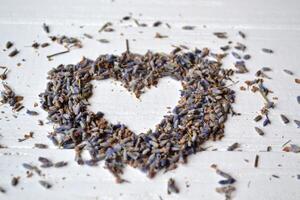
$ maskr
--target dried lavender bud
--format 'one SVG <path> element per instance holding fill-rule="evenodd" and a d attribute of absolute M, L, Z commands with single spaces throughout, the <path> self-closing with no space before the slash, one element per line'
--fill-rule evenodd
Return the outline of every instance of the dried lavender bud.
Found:
<path fill-rule="evenodd" d="M 298 120 L 294 120 L 294 122 L 297 126 L 297 128 L 300 128 L 300 121 Z"/>
<path fill-rule="evenodd" d="M 194 30 L 195 28 L 195 26 L 191 26 L 188 25 L 184 26 L 181 28 L 184 30 Z"/>
<path fill-rule="evenodd" d="M 285 124 L 289 123 L 289 119 L 284 115 L 282 113 L 280 116 L 282 120 Z"/>
<path fill-rule="evenodd" d="M 48 158 L 42 157 L 38 157 L 38 160 L 43 163 L 47 162 L 51 162 L 50 161 Z"/>
<path fill-rule="evenodd" d="M 230 49 L 230 46 L 229 45 L 225 45 L 225 46 L 220 47 L 221 50 L 226 51 Z"/>
<path fill-rule="evenodd" d="M 233 144 L 227 148 L 227 151 L 232 151 L 239 147 L 239 143 L 235 143 Z"/>
<path fill-rule="evenodd" d="M 168 38 L 168 36 L 164 35 L 159 34 L 161 33 L 156 33 L 155 38 L 163 39 L 164 38 Z"/>
<path fill-rule="evenodd" d="M 93 39 L 93 36 L 89 34 L 85 33 L 83 34 L 86 38 L 91 39 Z"/>
<path fill-rule="evenodd" d="M 259 155 L 256 155 L 254 165 L 255 169 L 256 168 L 258 167 L 259 159 Z"/>
<path fill-rule="evenodd" d="M 105 39 L 99 39 L 98 41 L 102 43 L 109 43 L 109 40 Z"/>
<path fill-rule="evenodd" d="M 11 181 L 11 185 L 13 186 L 17 186 L 19 182 L 20 177 L 13 177 Z"/>
<path fill-rule="evenodd" d="M 241 51 L 245 51 L 246 50 L 246 46 L 244 44 L 237 42 L 236 46 L 234 48 Z"/>
<path fill-rule="evenodd" d="M 31 165 L 26 163 L 23 163 L 22 165 L 25 169 L 32 170 L 35 168 Z"/>
<path fill-rule="evenodd" d="M 26 113 L 29 115 L 35 116 L 39 114 L 38 112 L 29 110 L 27 109 Z"/>
<path fill-rule="evenodd" d="M 273 174 L 272 177 L 277 178 L 281 178 L 277 175 Z"/>
<path fill-rule="evenodd" d="M 40 45 L 40 44 L 36 42 L 35 41 L 32 45 L 33 48 L 37 49 Z"/>
<path fill-rule="evenodd" d="M 268 124 L 272 124 L 271 123 L 268 117 L 263 121 L 263 125 L 264 127 L 268 125 Z"/>
<path fill-rule="evenodd" d="M 264 133 L 260 128 L 256 127 L 255 126 L 255 130 L 259 135 L 263 136 L 264 134 Z"/>
<path fill-rule="evenodd" d="M 61 161 L 56 163 L 55 162 L 54 167 L 59 168 L 63 167 L 68 165 L 68 162 L 64 161 Z"/>
<path fill-rule="evenodd" d="M 262 116 L 261 115 L 257 115 L 254 119 L 255 122 L 257 122 L 261 120 L 262 118 Z"/>
<path fill-rule="evenodd" d="M 10 41 L 9 40 L 6 44 L 6 49 L 8 49 L 12 47 L 13 45 L 14 44 Z"/>
<path fill-rule="evenodd" d="M 286 69 L 282 70 L 289 75 L 293 75 L 295 74 L 291 71 Z"/>
<path fill-rule="evenodd" d="M 251 55 L 247 54 L 243 56 L 244 61 L 245 60 L 249 60 L 251 57 Z"/>
<path fill-rule="evenodd" d="M 160 21 L 156 21 L 155 23 L 154 21 L 153 27 L 157 27 L 161 25 L 163 23 Z"/>
<path fill-rule="evenodd" d="M 220 180 L 219 183 L 219 184 L 224 185 L 232 184 L 235 183 L 236 180 L 232 178 L 229 179 L 224 180 Z"/>
<path fill-rule="evenodd" d="M 125 16 L 121 19 L 126 21 L 130 19 L 132 18 L 129 16 Z"/>
<path fill-rule="evenodd" d="M 1 75 L 0 73 L 0 79 L 2 80 L 6 80 L 7 78 L 7 74 L 8 70 L 6 67 L 5 70 Z"/>
<path fill-rule="evenodd" d="M 41 186 L 42 186 L 47 189 L 50 189 L 52 186 L 53 185 L 48 182 L 43 180 L 40 180 L 39 182 Z"/>
<path fill-rule="evenodd" d="M 42 149 L 47 149 L 48 147 L 48 145 L 40 143 L 36 143 L 33 145 L 37 148 Z"/>
<path fill-rule="evenodd" d="M 262 67 L 262 71 L 269 72 L 267 71 L 272 71 L 272 69 L 268 67 Z"/>
<path fill-rule="evenodd" d="M 50 29 L 49 26 L 44 23 L 43 24 L 43 29 L 46 33 L 50 33 Z"/>
<path fill-rule="evenodd" d="M 245 33 L 241 32 L 243 31 L 238 31 L 238 33 L 244 40 L 246 37 Z"/>
<path fill-rule="evenodd" d="M 214 32 L 213 34 L 217 37 L 221 39 L 227 39 L 228 37 L 226 32 Z"/>
<path fill-rule="evenodd" d="M 39 157 L 38 160 L 39 161 L 43 164 L 39 167 L 45 168 L 48 168 L 53 166 L 53 162 L 47 158 L 43 157 Z"/>
<path fill-rule="evenodd" d="M 13 57 L 17 55 L 19 52 L 17 49 L 15 49 L 7 55 L 10 57 Z"/>
<path fill-rule="evenodd" d="M 168 194 L 175 193 L 179 193 L 179 189 L 176 184 L 174 179 L 170 178 L 168 181 L 168 185 L 167 192 Z"/>
<path fill-rule="evenodd" d="M 241 57 L 238 53 L 234 52 L 232 52 L 233 57 L 237 59 L 241 59 Z"/>
<path fill-rule="evenodd" d="M 0 192 L 4 194 L 5 192 L 6 194 L 6 190 L 2 187 L 0 185 Z"/>
<path fill-rule="evenodd" d="M 265 48 L 262 48 L 262 51 L 265 53 L 271 53 L 269 54 L 273 53 L 273 50 Z"/>
<path fill-rule="evenodd" d="M 232 196 L 231 198 L 232 194 L 236 189 L 234 186 L 230 185 L 226 186 L 216 188 L 216 192 L 221 194 L 225 194 L 225 199 L 227 200 L 231 200 L 232 198 Z"/>
<path fill-rule="evenodd" d="M 47 43 L 43 43 L 42 42 L 41 47 L 44 48 L 50 45 L 50 44 L 46 42 Z"/>

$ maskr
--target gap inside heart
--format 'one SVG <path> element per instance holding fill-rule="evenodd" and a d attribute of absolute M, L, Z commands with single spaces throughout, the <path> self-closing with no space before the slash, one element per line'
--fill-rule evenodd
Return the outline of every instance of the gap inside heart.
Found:
<path fill-rule="evenodd" d="M 93 96 L 89 99 L 90 105 L 88 109 L 95 112 L 100 111 L 104 113 L 106 119 L 115 124 L 118 123 L 125 124 L 130 130 L 134 131 L 137 135 L 141 133 L 145 133 L 150 129 L 154 130 L 156 125 L 162 120 L 164 115 L 168 114 L 168 111 L 171 111 L 177 105 L 180 98 L 180 91 L 182 88 L 180 81 L 177 81 L 169 77 L 165 77 L 160 79 L 157 87 L 151 87 L 150 89 L 146 89 L 139 99 L 122 86 L 121 82 L 115 81 L 110 79 L 98 81 L 92 81 L 93 87 Z"/>

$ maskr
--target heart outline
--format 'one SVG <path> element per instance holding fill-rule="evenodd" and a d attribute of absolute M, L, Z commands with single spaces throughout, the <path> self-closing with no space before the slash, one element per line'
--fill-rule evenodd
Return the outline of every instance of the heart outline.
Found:
<path fill-rule="evenodd" d="M 64 148 L 75 148 L 76 155 L 75 159 L 80 164 L 96 165 L 98 161 L 105 160 L 105 166 L 115 177 L 118 183 L 125 181 L 120 177 L 126 164 L 138 168 L 147 173 L 150 178 L 154 177 L 156 173 L 164 169 L 168 171 L 176 168 L 178 162 L 186 163 L 188 156 L 203 150 L 202 143 L 211 138 L 215 140 L 223 137 L 224 129 L 224 124 L 230 111 L 235 98 L 234 91 L 225 86 L 225 82 L 233 74 L 232 70 L 221 69 L 221 60 L 223 56 L 219 54 L 210 54 L 215 56 L 216 60 L 212 60 L 209 56 L 209 50 L 206 48 L 185 53 L 180 50 L 176 49 L 169 54 L 163 54 L 148 52 L 144 55 L 135 54 L 126 52 L 120 56 L 108 55 L 101 55 L 94 61 L 84 58 L 77 65 L 60 65 L 49 72 L 47 88 L 40 96 L 42 108 L 48 112 L 48 119 L 57 126 L 48 137 L 55 143 Z M 142 94 L 145 87 L 156 86 L 160 78 L 168 76 L 182 82 L 183 88 L 180 99 L 171 114 L 165 116 L 157 126 L 155 130 L 137 135 L 122 124 L 111 124 L 101 112 L 94 113 L 87 109 L 88 101 L 92 94 L 91 80 L 100 80 L 110 78 L 122 82 L 125 88 L 132 92 L 138 97 Z M 84 161 L 81 156 L 81 150 L 87 149 L 92 159 Z M 63 135 L 63 139 L 57 142 L 57 135 Z"/>

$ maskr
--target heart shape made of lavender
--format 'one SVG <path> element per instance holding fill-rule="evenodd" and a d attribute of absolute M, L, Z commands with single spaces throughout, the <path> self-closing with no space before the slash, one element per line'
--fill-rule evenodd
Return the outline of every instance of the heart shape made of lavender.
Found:
<path fill-rule="evenodd" d="M 48 119 L 55 124 L 54 129 L 48 136 L 55 144 L 63 148 L 75 148 L 76 155 L 75 159 L 80 164 L 95 165 L 103 159 L 107 168 L 116 178 L 119 183 L 123 181 L 121 176 L 126 163 L 147 173 L 149 177 L 154 177 L 158 171 L 175 169 L 178 162 L 187 162 L 187 156 L 203 150 L 202 145 L 205 141 L 211 139 L 215 140 L 223 137 L 224 131 L 224 124 L 231 109 L 231 105 L 235 98 L 234 91 L 228 88 L 225 84 L 232 74 L 232 70 L 223 69 L 221 61 L 224 55 L 210 53 L 207 48 L 186 52 L 176 47 L 170 54 L 148 52 L 144 55 L 125 52 L 119 56 L 111 55 L 101 55 L 94 61 L 84 58 L 77 64 L 60 65 L 47 73 L 49 81 L 45 91 L 40 96 L 42 108 L 48 112 Z M 90 80 L 102 80 L 110 78 L 121 82 L 125 88 L 132 92 L 139 98 L 146 88 L 157 85 L 159 79 L 168 76 L 181 82 L 183 88 L 178 104 L 173 108 L 172 113 L 164 116 L 160 123 L 156 125 L 156 129 L 137 135 L 122 124 L 111 124 L 102 112 L 95 113 L 87 109 L 93 88 Z M 81 153 L 83 149 L 87 149 L 91 157 L 87 160 L 82 158 Z"/>

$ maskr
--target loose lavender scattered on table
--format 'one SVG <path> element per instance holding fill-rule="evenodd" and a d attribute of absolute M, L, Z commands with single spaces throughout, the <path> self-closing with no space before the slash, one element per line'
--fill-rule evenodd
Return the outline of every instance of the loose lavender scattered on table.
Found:
<path fill-rule="evenodd" d="M 219 187 L 216 188 L 216 192 L 220 193 L 221 194 L 225 194 L 225 199 L 227 200 L 231 200 L 232 198 L 232 194 L 236 189 L 234 185 L 234 184 L 236 181 L 236 179 L 234 178 L 229 174 L 219 169 L 216 164 L 211 165 L 211 166 L 214 170 L 215 168 L 216 173 L 226 179 L 222 180 L 221 181 L 220 179 L 219 184 L 223 186 Z"/>

